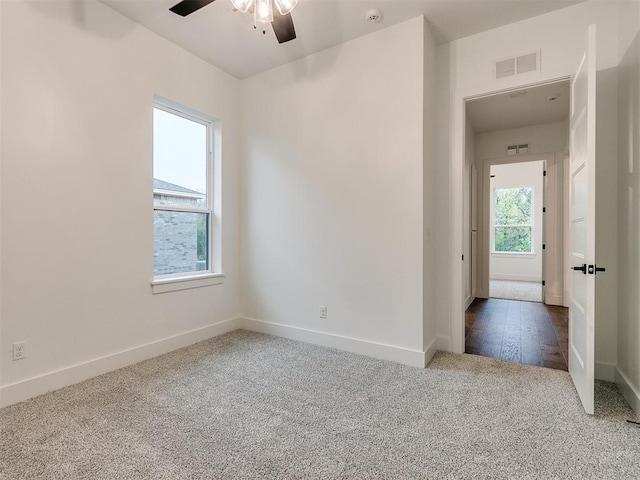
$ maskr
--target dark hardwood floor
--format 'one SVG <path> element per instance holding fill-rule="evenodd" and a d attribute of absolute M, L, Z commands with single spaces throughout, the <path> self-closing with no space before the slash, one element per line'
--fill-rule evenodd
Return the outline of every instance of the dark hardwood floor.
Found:
<path fill-rule="evenodd" d="M 465 352 L 502 360 L 563 370 L 568 371 L 568 308 L 546 305 L 541 303 L 498 299 L 476 299 L 466 311 Z"/>

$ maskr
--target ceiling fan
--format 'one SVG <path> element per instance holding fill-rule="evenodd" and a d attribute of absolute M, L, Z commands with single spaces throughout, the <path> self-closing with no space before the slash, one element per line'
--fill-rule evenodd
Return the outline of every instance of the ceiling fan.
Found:
<path fill-rule="evenodd" d="M 273 29 L 277 39 L 280 44 L 290 41 L 296 38 L 295 30 L 291 14 L 291 12 L 296 5 L 298 0 L 264 0 L 231 0 L 235 8 L 241 12 L 250 12 L 254 14 L 255 18 L 254 28 L 257 28 L 258 23 L 262 24 L 271 23 Z M 170 8 L 170 11 L 181 16 L 185 17 L 210 4 L 216 0 L 183 0 Z M 273 2 L 276 6 L 276 9 L 273 8 Z M 262 32 L 265 33 L 264 27 Z"/>

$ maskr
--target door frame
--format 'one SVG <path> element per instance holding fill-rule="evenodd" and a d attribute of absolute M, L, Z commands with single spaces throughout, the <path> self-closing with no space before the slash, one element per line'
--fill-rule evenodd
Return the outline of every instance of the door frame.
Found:
<path fill-rule="evenodd" d="M 502 89 L 491 89 L 467 92 L 457 91 L 452 94 L 451 143 L 451 156 L 449 176 L 450 182 L 450 253 L 450 329 L 449 350 L 455 353 L 464 353 L 465 349 L 465 294 L 464 261 L 462 256 L 464 251 L 464 212 L 463 197 L 465 177 L 464 173 L 466 144 L 465 140 L 466 128 L 466 102 L 473 100 L 521 90 L 527 88 L 532 88 L 571 80 L 570 75 L 565 75 L 535 82 L 518 84 Z"/>

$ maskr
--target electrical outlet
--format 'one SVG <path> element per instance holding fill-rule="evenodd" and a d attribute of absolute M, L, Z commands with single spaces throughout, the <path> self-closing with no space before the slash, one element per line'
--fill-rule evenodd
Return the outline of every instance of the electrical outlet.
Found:
<path fill-rule="evenodd" d="M 17 342 L 13 344 L 13 359 L 14 361 L 19 360 L 26 358 L 26 342 Z"/>
<path fill-rule="evenodd" d="M 327 317 L 327 307 L 325 306 L 320 306 L 320 318 L 322 319 L 326 319 Z"/>

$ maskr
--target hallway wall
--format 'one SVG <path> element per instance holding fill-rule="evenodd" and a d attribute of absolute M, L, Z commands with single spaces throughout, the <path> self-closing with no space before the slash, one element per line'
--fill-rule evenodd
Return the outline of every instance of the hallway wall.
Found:
<path fill-rule="evenodd" d="M 618 227 L 618 279 L 620 287 L 617 292 L 618 310 L 618 328 L 617 337 L 618 345 L 616 381 L 628 401 L 640 416 L 640 225 L 640 33 L 636 33 L 635 39 L 625 52 L 619 68 L 618 111 L 619 126 L 618 135 L 619 142 L 618 171 L 619 192 L 618 197 L 619 220 Z M 636 29 L 640 24 L 640 6 L 636 18 Z"/>

